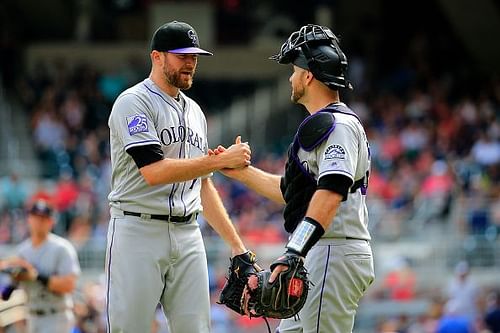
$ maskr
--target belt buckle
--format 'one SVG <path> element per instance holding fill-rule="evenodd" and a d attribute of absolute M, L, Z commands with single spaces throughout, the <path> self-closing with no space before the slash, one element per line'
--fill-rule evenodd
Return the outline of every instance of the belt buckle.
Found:
<path fill-rule="evenodd" d="M 140 216 L 143 220 L 144 219 L 150 220 L 152 218 L 151 214 L 143 213 L 142 212 Z"/>
<path fill-rule="evenodd" d="M 193 216 L 195 216 L 195 213 L 193 213 L 187 216 L 184 216 L 185 218 L 189 216 L 189 219 L 188 219 L 181 221 L 173 221 L 172 218 L 182 218 L 182 216 L 169 216 L 169 220 L 168 222 L 175 224 L 190 224 L 193 220 Z"/>

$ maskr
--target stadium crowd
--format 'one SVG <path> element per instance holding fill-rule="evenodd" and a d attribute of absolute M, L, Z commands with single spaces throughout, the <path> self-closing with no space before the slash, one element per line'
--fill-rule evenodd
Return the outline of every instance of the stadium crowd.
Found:
<path fill-rule="evenodd" d="M 500 123 L 499 119 L 500 95 L 500 82 L 493 80 L 475 95 L 453 96 L 454 82 L 441 79 L 431 79 L 424 85 L 416 86 L 401 96 L 391 92 L 382 92 L 373 98 L 355 97 L 349 102 L 366 124 L 372 152 L 372 172 L 370 177 L 371 226 L 376 235 L 378 228 L 384 229 L 384 223 L 392 223 L 391 230 L 399 230 L 405 222 L 413 220 L 423 223 L 446 217 L 454 200 L 467 199 L 466 221 L 459 221 L 464 232 L 480 233 L 500 226 Z M 50 194 L 38 189 L 33 193 L 27 193 L 15 172 L 1 180 L 2 216 L 0 242 L 15 242 L 23 233 L 8 226 L 16 221 L 8 221 L 30 196 L 51 195 L 60 215 L 59 232 L 72 234 L 74 227 L 88 224 L 92 232 L 108 219 L 106 197 L 109 187 L 109 172 L 110 164 L 107 120 L 112 102 L 119 92 L 143 74 L 117 76 L 98 72 L 90 66 L 82 66 L 70 69 L 59 63 L 55 66 L 39 65 L 33 73 L 29 73 L 18 82 L 24 108 L 29 114 L 31 132 L 40 164 L 42 180 L 51 180 L 54 184 Z M 280 241 L 280 208 L 264 201 L 240 186 L 218 177 L 218 185 L 226 204 L 242 232 L 251 234 L 264 228 L 274 228 L 265 232 L 270 238 L 254 237 L 268 241 Z M 278 172 L 283 168 L 285 146 L 282 151 L 260 154 L 257 163 L 262 168 Z M 262 226 L 258 221 L 267 221 Z"/>

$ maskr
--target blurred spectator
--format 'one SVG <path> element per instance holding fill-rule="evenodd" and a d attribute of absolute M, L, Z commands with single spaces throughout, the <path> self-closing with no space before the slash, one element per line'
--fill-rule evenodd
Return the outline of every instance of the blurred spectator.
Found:
<path fill-rule="evenodd" d="M 474 144 L 471 150 L 471 153 L 475 161 L 480 165 L 485 167 L 493 165 L 500 163 L 500 144 L 498 141 L 494 140 L 486 133 L 480 133 L 480 137 Z"/>
<path fill-rule="evenodd" d="M 484 321 L 486 326 L 490 331 L 490 333 L 500 333 L 500 291 L 493 291 L 488 296 L 488 307 L 486 313 L 484 317 Z"/>
<path fill-rule="evenodd" d="M 406 302 L 413 300 L 415 296 L 416 280 L 416 275 L 411 267 L 408 259 L 403 257 L 397 257 L 393 263 L 393 267 L 385 277 L 383 285 L 384 289 L 384 293 L 390 300 Z"/>
<path fill-rule="evenodd" d="M 415 199 L 415 214 L 414 218 L 421 224 L 436 220 L 443 220 L 449 211 L 449 208 L 454 182 L 453 178 L 446 162 L 441 160 L 437 160 L 433 162 L 430 173 L 424 179 L 420 189 Z"/>
<path fill-rule="evenodd" d="M 470 323 L 475 321 L 479 314 L 479 303 L 480 291 L 477 285 L 470 277 L 470 268 L 468 262 L 464 261 L 461 261 L 455 266 L 454 275 L 447 288 L 447 294 L 448 300 L 445 306 L 449 314 L 455 317 L 465 318 Z"/>
<path fill-rule="evenodd" d="M 444 317 L 439 321 L 438 326 L 436 333 L 475 333 L 472 329 L 468 320 L 464 317 L 459 317 L 450 315 Z"/>
<path fill-rule="evenodd" d="M 11 172 L 10 175 L 6 176 L 1 179 L 0 186 L 1 195 L 0 198 L 0 202 L 3 205 L 2 210 L 12 211 L 22 209 L 24 208 L 25 201 L 27 197 L 27 190 L 25 185 L 16 172 Z"/>
<path fill-rule="evenodd" d="M 477 196 L 468 200 L 467 225 L 469 229 L 469 233 L 473 235 L 484 235 L 486 231 L 491 224 L 490 213 L 490 203 L 485 194 L 478 194 Z"/>
<path fill-rule="evenodd" d="M 75 207 L 79 194 L 79 190 L 78 186 L 70 173 L 64 172 L 66 173 L 61 174 L 59 180 L 56 185 L 55 191 L 53 195 L 53 202 L 59 214 L 57 229 L 58 232 L 64 235 L 66 234 L 70 228 L 72 221 L 75 216 Z"/>

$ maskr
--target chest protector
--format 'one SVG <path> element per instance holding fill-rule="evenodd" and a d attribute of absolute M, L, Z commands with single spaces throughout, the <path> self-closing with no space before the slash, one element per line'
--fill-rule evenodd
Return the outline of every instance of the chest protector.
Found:
<path fill-rule="evenodd" d="M 280 188 L 286 204 L 284 210 L 283 215 L 285 220 L 284 225 L 286 231 L 292 233 L 305 215 L 311 199 L 317 187 L 317 181 L 314 177 L 304 166 L 300 161 L 297 155 L 300 148 L 308 152 L 313 150 L 328 138 L 330 134 L 335 128 L 335 118 L 334 113 L 341 113 L 353 115 L 357 118 L 353 111 L 342 105 L 334 105 L 326 108 L 306 118 L 299 127 L 293 141 L 288 150 L 288 158 L 285 167 L 285 174 L 281 179 Z"/>

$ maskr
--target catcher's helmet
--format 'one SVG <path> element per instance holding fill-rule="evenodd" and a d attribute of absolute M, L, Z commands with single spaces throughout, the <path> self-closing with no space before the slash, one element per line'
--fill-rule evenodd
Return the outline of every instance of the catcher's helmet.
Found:
<path fill-rule="evenodd" d="M 269 58 L 281 64 L 287 64 L 292 63 L 297 66 L 308 70 L 312 72 L 315 78 L 322 82 L 330 88 L 336 90 L 339 88 L 344 88 L 353 89 L 352 85 L 346 78 L 347 65 L 348 65 L 346 56 L 339 47 L 339 40 L 329 28 L 323 26 L 311 24 L 302 27 L 297 31 L 293 32 L 287 40 L 282 46 L 279 53 Z"/>

